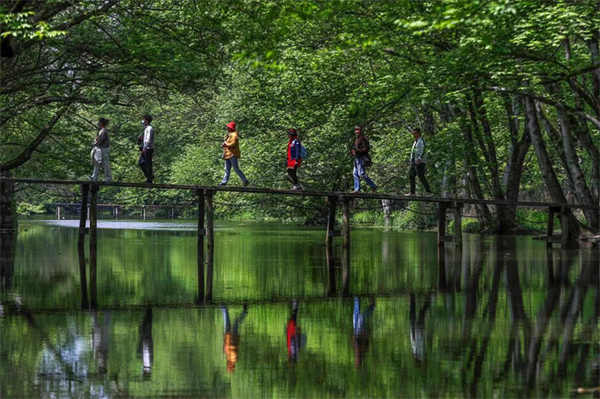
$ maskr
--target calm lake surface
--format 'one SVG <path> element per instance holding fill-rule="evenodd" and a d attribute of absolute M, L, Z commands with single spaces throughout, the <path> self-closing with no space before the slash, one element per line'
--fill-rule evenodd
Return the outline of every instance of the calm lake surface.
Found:
<path fill-rule="evenodd" d="M 77 245 L 77 221 L 22 221 L 13 251 L 3 248 L 0 296 L 0 397 L 95 397 L 341 398 L 510 397 L 594 397 L 573 393 L 578 388 L 600 386 L 599 249 L 546 250 L 545 243 L 526 237 L 497 237 L 466 235 L 462 252 L 450 245 L 438 252 L 434 233 L 386 232 L 380 229 L 353 228 L 350 273 L 345 281 L 340 264 L 340 239 L 329 258 L 324 245 L 325 229 L 273 224 L 216 222 L 212 302 L 199 302 L 195 223 L 166 221 L 99 221 L 97 311 L 82 310 Z"/>

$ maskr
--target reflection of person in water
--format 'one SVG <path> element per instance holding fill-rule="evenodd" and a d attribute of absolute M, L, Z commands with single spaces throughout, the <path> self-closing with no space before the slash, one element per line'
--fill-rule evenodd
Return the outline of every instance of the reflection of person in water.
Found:
<path fill-rule="evenodd" d="M 91 341 L 94 357 L 96 360 L 99 374 L 105 374 L 107 371 L 107 361 L 109 346 L 109 339 L 111 316 L 109 312 L 104 312 L 102 319 L 102 326 L 98 319 L 98 311 L 92 311 L 92 326 Z"/>
<path fill-rule="evenodd" d="M 362 312 L 360 310 L 360 298 L 356 297 L 354 299 L 353 326 L 353 341 L 355 352 L 355 367 L 359 367 L 364 360 L 365 356 L 369 349 L 371 330 L 372 328 L 371 321 L 375 306 L 375 301 L 373 297 L 369 298 L 369 305 L 367 309 Z"/>
<path fill-rule="evenodd" d="M 410 294 L 410 334 L 411 348 L 413 355 L 413 357 L 418 364 L 425 360 L 425 316 L 431 302 L 429 297 L 426 299 L 417 318 L 416 311 L 416 303 L 415 294 Z"/>
<path fill-rule="evenodd" d="M 286 330 L 287 340 L 288 358 L 290 362 L 296 362 L 301 343 L 301 329 L 297 324 L 298 304 L 297 300 L 294 300 L 292 306 L 292 312 L 288 321 Z"/>
<path fill-rule="evenodd" d="M 153 340 L 152 335 L 153 313 L 152 308 L 146 308 L 141 326 L 140 327 L 140 338 L 137 351 L 139 357 L 141 357 L 143 364 L 142 373 L 144 378 L 150 378 L 151 376 L 153 364 Z"/>
<path fill-rule="evenodd" d="M 238 349 L 240 340 L 239 330 L 241 322 L 244 320 L 248 312 L 248 304 L 243 304 L 243 310 L 233 323 L 233 328 L 231 325 L 227 307 L 223 304 L 221 307 L 224 319 L 224 348 L 223 348 L 227 361 L 227 369 L 230 373 L 234 373 L 237 360 Z"/>

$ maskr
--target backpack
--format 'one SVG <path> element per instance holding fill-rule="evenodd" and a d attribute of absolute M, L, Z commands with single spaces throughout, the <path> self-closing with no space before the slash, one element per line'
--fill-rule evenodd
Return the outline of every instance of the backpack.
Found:
<path fill-rule="evenodd" d="M 300 152 L 300 157 L 302 161 L 306 160 L 308 157 L 308 151 L 305 147 L 301 145 Z"/>

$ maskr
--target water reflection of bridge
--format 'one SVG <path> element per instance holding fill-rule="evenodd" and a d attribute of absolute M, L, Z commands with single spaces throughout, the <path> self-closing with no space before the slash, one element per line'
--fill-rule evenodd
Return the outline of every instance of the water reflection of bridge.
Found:
<path fill-rule="evenodd" d="M 562 380 L 568 375 L 575 375 L 575 386 L 590 386 L 598 379 L 597 348 L 592 339 L 596 336 L 600 311 L 600 287 L 599 280 L 600 248 L 577 252 L 565 249 L 548 249 L 546 253 L 544 278 L 538 291 L 542 296 L 539 302 L 529 303 L 523 292 L 525 273 L 518 273 L 529 265 L 519 264 L 515 255 L 516 245 L 514 237 L 504 237 L 495 242 L 494 259 L 485 259 L 487 253 L 481 249 L 476 250 L 473 257 L 465 256 L 459 248 L 439 248 L 437 262 L 437 282 L 425 291 L 366 292 L 356 295 L 350 282 L 349 271 L 344 274 L 342 262 L 325 248 L 327 254 L 325 290 L 320 297 L 299 298 L 301 308 L 311 302 L 327 302 L 343 303 L 351 315 L 352 296 L 364 297 L 365 308 L 369 297 L 385 297 L 404 298 L 408 304 L 409 317 L 406 331 L 392 331 L 410 341 L 410 349 L 415 361 L 423 364 L 436 358 L 435 354 L 450 348 L 434 343 L 443 341 L 447 332 L 441 331 L 435 323 L 435 316 L 442 310 L 455 317 L 460 331 L 452 333 L 455 338 L 460 335 L 461 353 L 460 371 L 462 375 L 464 396 L 476 396 L 485 380 L 484 367 L 495 354 L 494 381 L 505 381 L 514 374 L 524 397 L 539 384 L 550 384 Z M 145 378 L 151 378 L 154 352 L 152 309 L 159 309 L 161 304 L 139 306 L 139 354 Z M 106 372 L 110 324 L 110 306 L 89 314 L 93 322 L 92 342 L 99 373 Z M 46 328 L 35 320 L 37 311 L 31 311 L 21 304 L 4 304 L 5 315 L 21 315 L 40 336 L 47 336 Z M 379 338 L 367 329 L 361 332 L 362 338 L 356 340 L 357 350 L 357 357 L 369 356 L 368 342 Z M 62 361 L 60 347 L 49 345 L 49 349 L 64 366 L 67 374 L 73 373 L 68 363 Z M 249 308 L 262 303 L 289 302 L 293 298 L 279 298 L 274 300 L 249 302 Z M 210 301 L 201 301 L 202 308 L 221 307 Z M 502 350 L 493 347 L 498 338 L 502 340 Z M 506 327 L 497 323 L 508 320 Z M 393 312 L 383 318 L 398 316 Z M 163 307 L 173 308 L 178 305 L 170 304 Z M 180 307 L 190 308 L 188 302 Z M 317 332 L 308 330 L 309 335 Z"/>

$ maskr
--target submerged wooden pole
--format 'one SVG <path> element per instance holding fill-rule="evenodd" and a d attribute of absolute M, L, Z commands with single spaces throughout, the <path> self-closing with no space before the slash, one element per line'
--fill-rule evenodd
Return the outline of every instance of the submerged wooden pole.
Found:
<path fill-rule="evenodd" d="M 326 246 L 331 247 L 333 243 L 333 238 L 336 232 L 335 229 L 335 222 L 336 210 L 337 202 L 335 197 L 329 195 L 328 199 L 329 205 L 329 211 L 327 225 Z"/>
<path fill-rule="evenodd" d="M 206 287 L 206 300 L 212 300 L 214 257 L 214 205 L 213 201 L 214 191 L 210 190 L 205 190 L 206 202 L 206 225 L 207 247 L 207 254 Z"/>
<path fill-rule="evenodd" d="M 548 221 L 547 228 L 546 243 L 546 247 L 551 248 L 552 246 L 552 239 L 554 231 L 555 207 L 550 207 L 548 211 Z"/>
<path fill-rule="evenodd" d="M 97 194 L 99 190 L 99 185 L 92 185 L 91 188 L 90 215 L 90 283 L 91 305 L 92 309 L 97 307 Z"/>
<path fill-rule="evenodd" d="M 198 197 L 198 220 L 197 243 L 197 256 L 198 278 L 198 297 L 200 301 L 204 299 L 205 292 L 204 261 L 205 263 L 204 244 L 205 230 L 204 226 L 205 206 L 205 199 L 203 190 L 198 190 L 196 193 Z"/>
<path fill-rule="evenodd" d="M 454 215 L 454 239 L 455 247 L 460 248 L 462 247 L 462 214 L 461 214 L 463 203 L 454 203 L 453 211 Z"/>
<path fill-rule="evenodd" d="M 561 221 L 561 232 L 562 230 L 561 239 L 561 244 L 563 247 L 567 247 L 571 245 L 570 241 L 569 240 L 569 212 L 568 208 L 562 208 L 560 209 Z"/>
<path fill-rule="evenodd" d="M 336 294 L 336 289 L 337 283 L 336 285 L 335 266 L 335 259 L 333 253 L 333 248 L 329 246 L 326 246 L 326 258 L 328 277 L 328 282 L 326 290 L 326 297 L 328 297 Z"/>
<path fill-rule="evenodd" d="M 447 203 L 438 203 L 438 244 L 437 242 L 438 247 L 444 245 L 445 239 L 446 223 Z"/>
<path fill-rule="evenodd" d="M 87 232 L 86 227 L 87 206 L 88 198 L 89 184 L 81 184 L 82 197 L 80 211 L 78 247 L 79 270 L 80 274 L 81 305 L 81 309 L 86 309 L 89 307 L 88 296 L 86 272 L 85 255 L 85 236 Z"/>
<path fill-rule="evenodd" d="M 343 291 L 343 295 L 349 295 L 350 275 L 350 203 L 353 199 L 342 196 L 343 210 L 343 224 L 342 233 L 343 243 L 342 266 L 342 275 Z"/>

